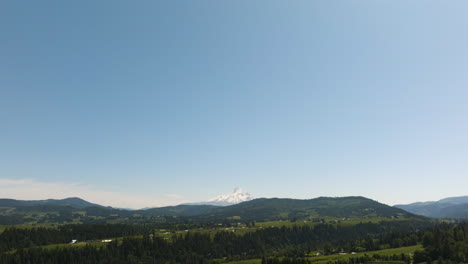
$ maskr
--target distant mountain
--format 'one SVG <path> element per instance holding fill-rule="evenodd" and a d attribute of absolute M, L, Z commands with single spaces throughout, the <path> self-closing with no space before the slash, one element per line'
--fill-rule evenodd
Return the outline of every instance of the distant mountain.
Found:
<path fill-rule="evenodd" d="M 0 199 L 0 207 L 20 207 L 41 206 L 69 206 L 76 209 L 82 209 L 88 207 L 105 207 L 100 205 L 88 202 L 80 198 L 74 197 L 70 197 L 72 198 L 58 199 L 36 200 L 26 200 L 4 199 Z"/>
<path fill-rule="evenodd" d="M 460 197 L 451 197 L 442 199 L 438 201 L 423 202 L 419 202 L 408 204 L 395 205 L 395 207 L 405 210 L 412 213 L 429 217 L 438 218 L 468 218 L 468 196 L 462 196 Z"/>
<path fill-rule="evenodd" d="M 468 204 L 468 196 L 461 196 L 459 197 L 451 197 L 442 199 L 437 202 L 442 203 L 457 204 Z"/>
<path fill-rule="evenodd" d="M 237 204 L 243 202 L 249 201 L 254 199 L 255 198 L 241 188 L 235 188 L 233 192 L 229 194 L 223 195 L 218 196 L 207 201 L 208 202 L 213 204 L 228 205 Z"/>
<path fill-rule="evenodd" d="M 255 198 L 241 188 L 235 188 L 232 193 L 218 196 L 208 200 L 208 201 L 193 203 L 187 203 L 183 205 L 204 205 L 223 206 L 227 206 L 237 204 L 242 202 L 249 201 L 254 199 Z"/>

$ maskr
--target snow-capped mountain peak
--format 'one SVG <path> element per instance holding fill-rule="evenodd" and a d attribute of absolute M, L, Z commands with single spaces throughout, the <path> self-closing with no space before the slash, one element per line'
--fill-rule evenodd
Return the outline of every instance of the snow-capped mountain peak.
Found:
<path fill-rule="evenodd" d="M 249 201 L 254 199 L 254 197 L 249 194 L 249 193 L 238 187 L 239 188 L 235 188 L 233 192 L 229 194 L 221 195 L 208 200 L 208 202 L 213 203 L 223 204 L 227 205 L 240 203 L 242 202 Z"/>

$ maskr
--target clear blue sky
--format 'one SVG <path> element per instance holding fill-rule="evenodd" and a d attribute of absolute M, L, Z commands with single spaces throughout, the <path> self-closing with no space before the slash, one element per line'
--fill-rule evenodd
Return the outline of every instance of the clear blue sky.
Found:
<path fill-rule="evenodd" d="M 313 198 L 319 196 L 363 195 L 390 204 L 439 199 L 447 196 L 468 195 L 468 26 L 467 1 L 250 1 L 17 1 L 10 0 L 0 3 L 0 195 L 28 199 L 79 196 L 107 204 L 134 207 L 204 200 L 241 186 L 257 197 Z M 103 200 L 106 195 L 121 199 Z"/>

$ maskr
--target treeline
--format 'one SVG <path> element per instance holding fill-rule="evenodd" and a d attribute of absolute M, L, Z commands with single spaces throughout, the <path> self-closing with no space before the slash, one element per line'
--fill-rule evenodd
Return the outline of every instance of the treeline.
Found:
<path fill-rule="evenodd" d="M 180 254 L 162 254 L 154 248 L 150 249 L 138 249 L 139 244 L 135 244 L 131 249 L 125 246 L 118 246 L 116 242 L 112 242 L 107 247 L 101 248 L 92 246 L 60 248 L 50 249 L 35 248 L 27 250 L 20 250 L 14 254 L 6 254 L 0 255 L 0 263 L 11 264 L 61 264 L 65 263 L 70 264 L 80 264 L 84 263 L 91 264 L 97 263 L 104 264 L 152 264 L 156 263 L 173 264 L 206 264 L 217 263 L 191 252 L 180 252 Z M 170 248 L 162 246 L 161 250 Z"/>
<path fill-rule="evenodd" d="M 4 232 L 0 233 L 0 252 L 10 251 L 11 250 L 53 244 L 60 244 L 67 243 L 73 240 L 83 241 L 107 238 L 141 235 L 152 231 L 149 227 L 133 225 L 113 224 L 100 224 L 90 225 L 84 224 L 82 225 L 65 225 L 54 228 L 47 228 L 41 227 L 28 229 L 14 228 L 7 228 Z"/>
<path fill-rule="evenodd" d="M 128 237 L 101 247 L 88 246 L 78 247 L 63 247 L 52 249 L 33 248 L 29 249 L 20 249 L 13 253 L 5 253 L 0 256 L 0 263 L 147 263 L 216 263 L 214 259 L 224 259 L 237 260 L 253 258 L 260 258 L 264 256 L 279 257 L 284 257 L 298 261 L 308 253 L 312 251 L 321 251 L 331 253 L 335 253 L 343 251 L 352 251 L 375 250 L 385 248 L 415 245 L 422 237 L 422 233 L 415 230 L 423 228 L 427 223 L 396 221 L 379 223 L 364 223 L 352 226 L 340 226 L 325 224 L 321 224 L 314 227 L 306 226 L 299 226 L 261 229 L 241 235 L 226 231 L 218 232 L 213 236 L 196 232 L 188 232 L 183 235 L 175 236 L 171 239 L 164 239 L 143 230 L 134 230 L 130 229 L 126 231 L 134 235 L 142 231 L 143 236 L 139 238 L 133 237 Z M 94 236 L 100 231 L 93 232 L 93 226 L 85 227 L 81 230 L 78 226 L 65 226 L 57 229 L 57 233 L 72 234 L 76 236 L 82 232 L 86 238 Z M 125 225 L 120 232 L 115 225 L 96 227 L 104 229 L 108 227 L 108 233 L 101 231 L 100 235 L 112 233 L 116 236 L 121 236 L 119 232 L 125 233 Z M 21 230 L 27 234 L 20 237 L 41 237 L 33 232 L 46 232 L 45 230 Z M 9 230 L 8 238 L 13 239 L 15 231 Z"/>
<path fill-rule="evenodd" d="M 114 241 L 102 247 L 88 245 L 81 247 L 59 247 L 50 249 L 40 248 L 20 249 L 13 253 L 4 253 L 0 255 L 0 263 L 10 264 L 39 264 L 43 263 L 52 264 L 76 264 L 87 263 L 118 264 L 123 263 L 136 264 L 157 263 L 174 264 L 178 263 L 191 264 L 202 264 L 217 263 L 209 260 L 209 257 L 203 256 L 192 249 L 192 246 L 175 246 L 162 238 L 145 235 L 143 238 L 125 238 L 121 241 Z"/>
<path fill-rule="evenodd" d="M 440 224 L 428 231 L 424 232 L 422 239 L 424 250 L 415 252 L 414 259 L 415 264 L 424 262 L 429 263 L 435 262 L 440 263 L 468 263 L 468 223 L 464 222 L 465 223 L 453 224 Z"/>
<path fill-rule="evenodd" d="M 263 257 L 261 263 L 262 264 L 311 264 L 312 262 L 304 258 L 281 258 L 283 259 L 275 258 L 267 258 Z"/>
<path fill-rule="evenodd" d="M 25 223 L 27 219 L 25 219 L 22 215 L 18 214 L 14 214 L 10 215 L 0 215 L 0 225 L 8 225 L 23 224 Z"/>
<path fill-rule="evenodd" d="M 363 256 L 355 257 L 351 257 L 347 259 L 339 259 L 335 261 L 328 261 L 327 264 L 361 264 L 380 263 L 384 264 L 385 263 L 391 263 L 395 264 L 399 263 L 404 264 L 410 264 L 412 260 L 410 255 L 405 254 L 401 253 L 403 254 L 386 255 L 382 255 L 376 254 L 370 255 L 364 254 Z"/>
<path fill-rule="evenodd" d="M 403 254 L 386 255 L 382 255 L 376 254 L 370 255 L 364 254 L 363 256 L 355 257 L 350 257 L 347 259 L 341 259 L 334 261 L 328 261 L 327 264 L 358 264 L 381 263 L 394 263 L 411 264 L 411 256 Z M 274 257 L 274 258 L 271 257 L 267 258 L 263 257 L 261 263 L 264 264 L 311 264 L 312 262 L 305 258 L 291 258 L 287 257 L 283 258 Z"/>

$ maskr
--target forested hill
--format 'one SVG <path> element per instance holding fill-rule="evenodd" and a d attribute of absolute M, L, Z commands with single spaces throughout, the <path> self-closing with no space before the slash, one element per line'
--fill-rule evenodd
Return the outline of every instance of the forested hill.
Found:
<path fill-rule="evenodd" d="M 176 206 L 171 206 L 155 208 L 148 209 L 135 211 L 135 213 L 141 214 L 147 216 L 193 216 L 202 215 L 208 213 L 217 208 L 219 208 L 218 206 L 210 205 L 178 205 Z"/>
<path fill-rule="evenodd" d="M 400 208 L 415 214 L 436 218 L 468 218 L 468 196 L 463 196 L 461 197 L 451 197 L 439 200 L 440 201 L 423 202 L 419 202 L 410 204 L 402 205 L 395 205 L 395 207 Z"/>
<path fill-rule="evenodd" d="M 416 216 L 401 209 L 392 207 L 364 197 L 341 197 L 337 198 L 329 197 L 321 197 L 313 199 L 305 200 L 280 198 L 271 198 L 269 199 L 263 198 L 245 202 L 235 205 L 213 209 L 210 214 L 205 215 L 205 217 L 212 218 L 236 218 L 254 220 L 258 219 L 265 220 L 296 220 L 305 218 L 322 217 L 354 218 L 373 217 L 414 217 Z"/>
<path fill-rule="evenodd" d="M 74 197 L 70 197 L 72 198 L 60 199 L 34 200 L 26 200 L 4 199 L 0 199 L 0 207 L 21 207 L 42 206 L 69 206 L 73 208 L 80 209 L 91 207 L 104 207 L 104 206 L 88 202 L 80 198 Z"/>
<path fill-rule="evenodd" d="M 7 199 L 0 200 L 0 224 L 51 223 L 106 223 L 110 221 L 114 223 L 146 223 L 151 218 L 157 217 L 167 219 L 177 219 L 181 220 L 189 218 L 195 221 L 244 221 L 309 220 L 328 217 L 335 218 L 422 218 L 400 209 L 386 205 L 364 197 L 342 197 L 338 198 L 322 197 L 313 199 L 305 200 L 281 198 L 261 198 L 229 206 L 222 207 L 209 205 L 185 205 L 171 206 L 141 210 L 128 210 L 106 207 L 87 202 L 78 198 L 72 198 L 61 200 L 29 201 L 22 201 Z"/>

